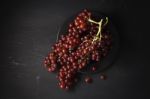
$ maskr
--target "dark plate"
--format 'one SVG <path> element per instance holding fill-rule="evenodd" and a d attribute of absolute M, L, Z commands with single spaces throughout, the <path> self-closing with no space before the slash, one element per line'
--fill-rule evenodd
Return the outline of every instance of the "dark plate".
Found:
<path fill-rule="evenodd" d="M 116 58 L 119 46 L 119 39 L 118 34 L 115 28 L 110 20 L 110 17 L 109 19 L 109 27 L 108 27 L 110 32 L 112 35 L 112 47 L 107 56 L 100 61 L 101 62 L 96 62 L 88 64 L 86 68 L 81 70 L 80 72 L 79 70 L 80 73 L 85 74 L 93 74 L 101 72 L 107 69 L 111 66 L 112 66 L 112 65 Z M 73 22 L 73 21 L 77 15 L 78 14 L 76 14 L 72 16 L 65 21 L 58 32 L 57 36 L 57 40 L 56 41 L 60 38 L 61 35 L 65 35 L 67 32 L 67 28 L 68 30 L 69 23 Z M 103 19 L 106 18 L 106 15 L 103 14 L 95 11 L 92 11 L 92 18 L 94 18 L 94 20 L 99 21 L 103 18 Z M 92 72 L 90 67 L 92 66 L 96 66 L 97 68 L 98 69 L 94 72 Z"/>

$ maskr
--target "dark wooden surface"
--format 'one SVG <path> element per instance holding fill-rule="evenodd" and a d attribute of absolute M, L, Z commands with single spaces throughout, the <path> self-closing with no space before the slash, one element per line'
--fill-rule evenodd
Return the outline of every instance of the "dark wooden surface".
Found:
<path fill-rule="evenodd" d="M 43 1 L 45 0 L 16 1 L 12 0 L 8 1 L 1 2 L 0 10 L 1 16 L 0 20 L 1 25 L 0 30 L 0 45 L 1 43 L 0 52 L 0 99 L 149 99 L 149 68 L 150 64 L 149 59 L 150 59 L 149 50 L 150 52 L 149 41 L 150 34 L 149 27 L 150 18 L 149 11 L 150 7 L 148 2 L 139 0 L 140 1 L 134 0 L 82 0 L 51 0 Z M 54 74 L 50 74 L 43 68 L 42 64 L 43 58 L 47 55 L 51 45 L 55 42 L 57 33 L 59 28 L 67 18 L 84 8 L 94 9 L 105 13 L 111 17 L 112 21 L 116 27 L 120 37 L 120 50 L 118 58 L 115 62 L 112 67 L 104 72 L 108 75 L 108 79 L 104 81 L 99 79 L 98 75 L 93 76 L 94 80 L 93 84 L 87 85 L 82 82 L 79 84 L 75 91 L 70 92 L 66 92 L 61 90 L 57 87 L 57 81 Z"/>

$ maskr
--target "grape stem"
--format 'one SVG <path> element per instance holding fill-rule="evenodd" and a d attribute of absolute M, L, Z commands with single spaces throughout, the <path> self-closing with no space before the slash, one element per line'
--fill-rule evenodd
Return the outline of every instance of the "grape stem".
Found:
<path fill-rule="evenodd" d="M 98 27 L 98 31 L 95 37 L 94 37 L 92 42 L 97 41 L 97 40 L 101 41 L 102 36 L 101 32 L 102 28 L 102 24 L 103 20 L 102 18 L 99 22 L 97 22 L 89 18 L 88 21 L 95 24 L 100 25 Z M 106 21 L 103 25 L 103 26 L 107 25 L 108 21 L 108 17 L 106 17 Z"/>

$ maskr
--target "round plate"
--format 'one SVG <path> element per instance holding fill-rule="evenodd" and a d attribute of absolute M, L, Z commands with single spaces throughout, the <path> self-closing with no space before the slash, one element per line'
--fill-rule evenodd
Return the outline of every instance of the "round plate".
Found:
<path fill-rule="evenodd" d="M 114 26 L 110 20 L 110 17 L 108 21 L 109 22 L 108 27 L 109 30 L 112 35 L 112 47 L 109 52 L 107 56 L 103 58 L 100 62 L 90 62 L 85 69 L 83 69 L 80 71 L 79 72 L 83 74 L 93 74 L 101 72 L 107 69 L 111 66 L 112 66 L 112 65 L 115 60 L 117 56 L 117 54 L 119 47 L 119 37 L 117 32 Z M 61 35 L 63 35 L 67 34 L 67 30 L 69 25 L 69 23 L 73 22 L 73 21 L 77 15 L 78 14 L 76 14 L 72 16 L 67 19 L 63 24 L 58 32 L 57 36 L 57 40 L 59 39 Z M 107 17 L 103 14 L 95 11 L 92 11 L 92 18 L 96 21 L 100 21 L 100 19 L 104 18 L 103 19 Z M 96 66 L 97 68 L 97 70 L 95 72 L 91 71 L 91 66 Z"/>

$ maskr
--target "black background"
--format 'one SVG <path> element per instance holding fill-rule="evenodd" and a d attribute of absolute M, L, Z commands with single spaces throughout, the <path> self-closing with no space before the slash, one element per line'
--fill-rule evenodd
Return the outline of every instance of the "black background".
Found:
<path fill-rule="evenodd" d="M 0 11 L 1 15 L 0 22 L 0 45 L 1 43 L 0 52 L 0 99 L 149 99 L 149 68 L 150 64 L 149 59 L 150 59 L 149 50 L 150 50 L 149 43 L 150 34 L 149 27 L 150 18 L 149 11 L 150 7 L 148 2 L 143 0 L 87 0 L 46 0 L 48 1 L 40 0 L 31 1 L 23 0 L 18 1 L 12 0 L 6 0 L 1 2 Z M 94 75 L 94 81 L 92 85 L 87 85 L 82 82 L 78 86 L 75 91 L 70 92 L 66 92 L 61 90 L 57 87 L 57 81 L 54 74 L 50 74 L 43 68 L 42 64 L 43 58 L 47 55 L 51 45 L 55 42 L 58 30 L 65 20 L 75 13 L 85 8 L 96 10 L 105 13 L 110 16 L 112 21 L 115 25 L 119 34 L 120 38 L 120 49 L 118 58 L 113 65 L 113 66 L 104 72 L 108 75 L 108 79 L 104 81 L 99 79 L 99 75 Z"/>

